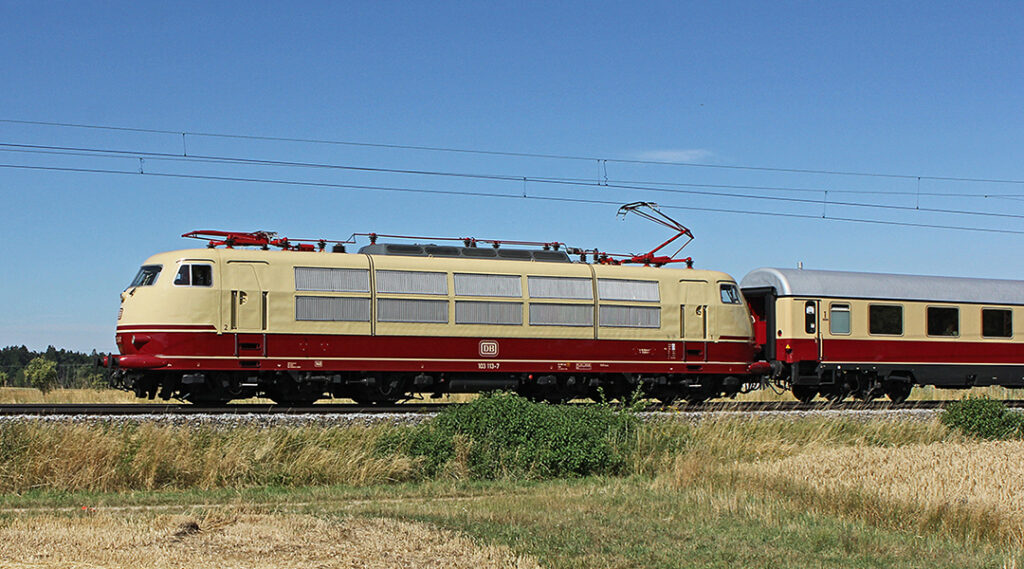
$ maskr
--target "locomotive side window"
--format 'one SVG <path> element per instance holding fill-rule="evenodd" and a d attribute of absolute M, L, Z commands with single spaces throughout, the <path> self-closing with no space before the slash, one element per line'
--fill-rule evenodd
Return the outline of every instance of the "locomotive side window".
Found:
<path fill-rule="evenodd" d="M 816 305 L 815 301 L 807 301 L 805 304 L 805 332 L 809 334 L 813 334 L 816 332 L 817 324 Z"/>
<path fill-rule="evenodd" d="M 942 336 L 955 337 L 959 336 L 959 310 L 956 308 L 944 307 L 927 307 L 927 332 L 929 336 Z"/>
<path fill-rule="evenodd" d="M 588 300 L 593 299 L 592 280 L 587 278 L 528 276 L 528 290 L 530 297 L 535 298 L 571 299 Z"/>
<path fill-rule="evenodd" d="M 851 327 L 850 304 L 832 304 L 830 307 L 830 333 L 834 335 L 847 335 L 851 333 Z"/>
<path fill-rule="evenodd" d="M 982 309 L 982 336 L 987 337 L 1008 338 L 1012 337 L 1012 311 L 1005 309 Z"/>
<path fill-rule="evenodd" d="M 598 291 L 600 300 L 616 300 L 656 302 L 660 301 L 659 285 L 658 281 L 648 281 L 613 279 L 598 279 Z"/>
<path fill-rule="evenodd" d="M 212 286 L 212 266 L 208 265 L 192 265 L 192 286 Z"/>
<path fill-rule="evenodd" d="M 455 272 L 454 279 L 455 295 L 460 296 L 487 296 L 510 297 L 522 297 L 521 277 L 517 275 L 464 274 Z"/>
<path fill-rule="evenodd" d="M 869 305 L 869 333 L 873 335 L 902 335 L 903 331 L 903 307 L 898 305 L 875 305 Z"/>
<path fill-rule="evenodd" d="M 726 304 L 740 304 L 740 297 L 736 285 L 732 284 L 720 284 L 720 291 L 721 301 Z"/>
<path fill-rule="evenodd" d="M 208 265 L 194 264 L 196 265 L 185 264 L 181 265 L 173 283 L 175 286 L 202 286 L 207 287 L 212 286 L 212 266 Z"/>
<path fill-rule="evenodd" d="M 617 306 L 601 305 L 599 312 L 599 319 L 601 327 L 651 328 L 660 328 L 660 307 L 628 306 Z"/>
<path fill-rule="evenodd" d="M 156 282 L 162 267 L 161 265 L 143 265 L 140 269 L 128 287 L 151 286 Z"/>

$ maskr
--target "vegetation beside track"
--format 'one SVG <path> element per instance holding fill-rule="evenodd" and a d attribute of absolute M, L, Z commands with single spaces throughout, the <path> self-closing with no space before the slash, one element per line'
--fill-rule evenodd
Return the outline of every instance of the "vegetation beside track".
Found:
<path fill-rule="evenodd" d="M 792 567 L 803 566 L 925 567 L 1016 566 L 1016 556 L 1024 544 L 1024 441 L 990 442 L 945 422 L 866 422 L 829 418 L 780 419 L 710 418 L 699 421 L 633 421 L 630 410 L 591 407 L 595 417 L 572 416 L 581 411 L 527 402 L 513 396 L 495 396 L 446 412 L 433 423 L 417 427 L 320 427 L 114 426 L 13 422 L 0 425 L 0 535 L 25 515 L 49 517 L 48 508 L 85 506 L 117 516 L 143 516 L 163 512 L 196 512 L 195 507 L 252 511 L 267 515 L 304 514 L 338 523 L 352 515 L 394 518 L 456 530 L 553 567 L 708 566 Z M 524 434 L 546 430 L 551 434 L 523 439 Z"/>

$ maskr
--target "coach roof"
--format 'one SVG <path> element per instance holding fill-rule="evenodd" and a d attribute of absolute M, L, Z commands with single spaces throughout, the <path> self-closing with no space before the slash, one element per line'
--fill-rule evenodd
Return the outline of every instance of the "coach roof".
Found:
<path fill-rule="evenodd" d="M 979 303 L 1013 305 L 1024 305 L 1024 281 L 952 277 L 925 276 L 796 269 L 760 268 L 749 272 L 740 283 L 742 290 L 773 288 L 778 296 L 799 296 L 841 298 L 851 298 Z"/>

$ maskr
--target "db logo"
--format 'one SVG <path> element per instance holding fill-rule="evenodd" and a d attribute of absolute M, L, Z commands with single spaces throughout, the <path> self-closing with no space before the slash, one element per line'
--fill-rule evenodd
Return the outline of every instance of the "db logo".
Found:
<path fill-rule="evenodd" d="M 499 349 L 497 342 L 492 340 L 485 340 L 479 342 L 479 355 L 482 357 L 497 357 Z"/>

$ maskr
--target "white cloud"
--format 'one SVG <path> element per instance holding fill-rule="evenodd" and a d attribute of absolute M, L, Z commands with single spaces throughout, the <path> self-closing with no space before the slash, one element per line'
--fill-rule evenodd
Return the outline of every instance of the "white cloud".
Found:
<path fill-rule="evenodd" d="M 663 162 L 678 162 L 699 163 L 708 162 L 715 156 L 713 152 L 705 149 L 663 149 L 640 152 L 636 155 L 636 159 Z"/>

